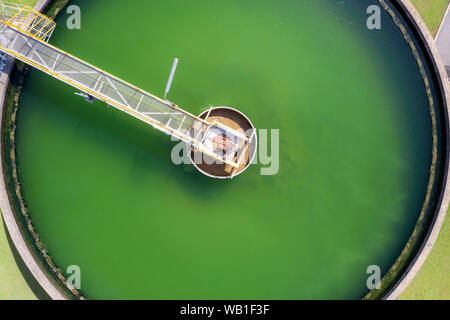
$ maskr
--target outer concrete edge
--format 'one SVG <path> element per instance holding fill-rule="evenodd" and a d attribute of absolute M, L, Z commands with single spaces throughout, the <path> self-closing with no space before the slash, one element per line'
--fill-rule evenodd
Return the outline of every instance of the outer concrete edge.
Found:
<path fill-rule="evenodd" d="M 38 283 L 53 300 L 63 300 L 67 299 L 57 288 L 52 282 L 47 275 L 41 268 L 28 247 L 25 239 L 21 232 L 18 224 L 15 218 L 8 195 L 4 174 L 3 161 L 0 161 L 0 207 L 6 227 L 13 243 L 26 266 Z M 14 66 L 15 60 L 9 57 L 3 72 L 0 77 L 0 113 L 3 114 L 3 112 L 10 76 Z M 40 12 L 53 0 L 39 0 L 34 9 Z M 3 121 L 0 121 L 0 133 L 3 125 Z"/>
<path fill-rule="evenodd" d="M 450 189 L 449 168 L 447 163 L 446 179 L 439 209 L 433 224 L 430 228 L 425 240 L 412 262 L 401 278 L 387 294 L 382 299 L 391 300 L 397 299 L 406 288 L 416 275 L 425 261 L 436 241 L 441 228 L 445 219 L 449 204 L 450 198 Z M 448 120 L 450 97 L 449 84 L 447 80 L 447 74 L 439 52 L 434 44 L 434 40 L 427 26 L 418 12 L 409 0 L 396 0 L 410 17 L 421 34 L 429 52 L 434 59 L 439 75 L 443 92 L 445 96 L 443 100 L 446 100 L 447 122 Z M 448 130 L 449 125 L 448 122 L 446 130 Z M 447 159 L 448 162 L 448 154 Z"/>

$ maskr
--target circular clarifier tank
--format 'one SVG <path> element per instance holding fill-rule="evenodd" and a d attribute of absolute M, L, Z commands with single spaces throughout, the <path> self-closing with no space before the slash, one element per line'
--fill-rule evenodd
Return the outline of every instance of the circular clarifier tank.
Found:
<path fill-rule="evenodd" d="M 188 112 L 205 117 L 211 105 L 236 107 L 212 109 L 209 116 L 234 121 L 236 130 L 258 128 L 256 137 L 235 179 L 213 179 L 204 174 L 228 178 L 224 167 L 213 171 L 190 162 L 190 153 L 181 158 L 183 145 L 146 124 L 98 101 L 90 104 L 75 95 L 73 88 L 33 69 L 26 78 L 17 116 L 16 142 L 18 174 L 31 221 L 56 266 L 64 272 L 71 264 L 81 267 L 83 296 L 93 299 L 357 299 L 367 294 L 367 266 L 378 265 L 384 275 L 405 247 L 425 203 L 428 189 L 440 181 L 439 166 L 439 144 L 433 142 L 433 132 L 444 137 L 442 103 L 438 98 L 439 85 L 420 39 L 396 9 L 397 21 L 375 0 L 330 1 L 326 0 L 172 0 L 168 1 L 72 0 L 83 11 L 81 30 L 69 30 L 64 27 L 68 16 L 63 9 L 57 19 L 58 24 L 50 43 L 157 96 L 162 95 L 174 56 L 181 60 L 168 98 Z M 367 29 L 368 6 L 380 5 L 382 29 Z M 403 27 L 416 45 L 414 51 L 402 32 Z M 401 29 L 394 21 L 403 22 Z"/>

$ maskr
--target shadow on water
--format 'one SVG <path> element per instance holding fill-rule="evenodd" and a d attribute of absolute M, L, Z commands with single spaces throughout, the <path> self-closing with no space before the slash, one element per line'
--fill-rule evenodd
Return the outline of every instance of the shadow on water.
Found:
<path fill-rule="evenodd" d="M 33 293 L 39 300 L 52 300 L 49 296 L 45 291 L 40 285 L 31 273 L 28 268 L 23 261 L 12 240 L 6 227 L 5 223 L 5 231 L 8 243 L 12 253 L 17 266 L 26 282 Z"/>
<path fill-rule="evenodd" d="M 167 135 L 153 128 L 149 125 L 112 107 L 107 108 L 106 104 L 97 100 L 92 104 L 86 102 L 82 99 L 73 95 L 73 89 L 48 78 L 32 69 L 24 85 L 24 91 L 28 90 L 29 95 L 20 101 L 21 107 L 18 114 L 18 123 L 21 123 L 22 115 L 26 112 L 30 112 L 36 101 L 40 101 L 41 107 L 51 117 L 50 121 L 58 121 L 60 125 L 74 131 L 92 144 L 97 148 L 109 149 L 107 153 L 123 156 L 126 162 L 131 160 L 140 171 L 145 172 L 149 170 L 158 172 L 159 178 L 163 176 L 183 186 L 185 190 L 195 197 L 208 197 L 223 191 L 232 181 L 213 179 L 202 174 L 191 164 L 174 164 L 171 158 L 172 149 L 180 142 L 174 141 Z M 46 87 L 57 86 L 60 91 L 60 95 L 44 90 L 31 91 L 31 83 L 40 82 L 49 85 Z M 17 136 L 17 144 L 20 145 L 20 136 Z"/>
<path fill-rule="evenodd" d="M 172 149 L 180 142 L 171 142 L 167 136 L 150 132 L 142 135 L 147 138 L 145 142 L 140 140 L 136 141 L 138 148 L 136 151 L 135 162 L 136 166 L 140 167 L 143 171 L 148 170 L 150 165 L 152 170 L 159 170 L 162 172 L 167 172 L 167 178 L 183 186 L 183 189 L 190 193 L 192 197 L 197 197 L 200 199 L 217 194 L 227 188 L 231 182 L 230 180 L 214 179 L 207 176 L 198 171 L 192 164 L 182 164 L 178 165 L 174 163 L 171 158 Z"/>
<path fill-rule="evenodd" d="M 222 191 L 230 184 L 230 180 L 213 179 L 202 174 L 191 164 L 182 164 L 178 165 L 173 162 L 171 156 L 172 150 L 180 141 L 171 141 L 171 137 L 153 128 L 149 125 L 122 112 L 113 108 L 106 108 L 98 101 L 94 108 L 86 108 L 82 115 L 83 119 L 83 126 L 88 122 L 97 132 L 97 136 L 101 143 L 108 143 L 116 145 L 114 148 L 118 148 L 122 151 L 127 150 L 134 154 L 134 164 L 143 171 L 150 170 L 157 170 L 160 172 L 167 173 L 167 178 L 174 180 L 176 183 L 184 185 L 184 189 L 193 196 L 206 197 Z"/>

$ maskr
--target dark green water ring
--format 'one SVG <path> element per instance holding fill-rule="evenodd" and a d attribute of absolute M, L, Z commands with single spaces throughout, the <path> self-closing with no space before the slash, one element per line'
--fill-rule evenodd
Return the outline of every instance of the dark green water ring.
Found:
<path fill-rule="evenodd" d="M 394 19 L 410 46 L 417 61 L 423 77 L 430 103 L 430 114 L 432 122 L 433 146 L 433 157 L 428 188 L 424 204 L 412 233 L 402 252 L 390 269 L 384 276 L 381 282 L 381 289 L 370 291 L 363 299 L 395 299 L 403 292 L 414 277 L 430 252 L 435 242 L 444 221 L 450 200 L 450 191 L 447 184 L 449 165 L 449 113 L 448 104 L 450 97 L 447 75 L 443 64 L 433 39 L 423 19 L 409 0 L 378 0 Z M 430 83 L 436 85 L 431 87 Z"/>
<path fill-rule="evenodd" d="M 412 234 L 402 252 L 388 272 L 383 277 L 380 289 L 369 292 L 363 299 L 395 299 L 406 287 L 420 267 L 434 243 L 444 220 L 450 198 L 450 192 L 447 183 L 450 155 L 448 145 L 450 132 L 449 127 L 448 104 L 450 97 L 449 89 L 446 85 L 447 79 L 445 70 L 430 33 L 422 19 L 409 0 L 378 0 L 383 7 L 388 11 L 404 34 L 405 38 L 410 45 L 421 69 L 424 80 L 430 100 L 430 113 L 433 124 L 433 159 L 430 171 L 430 180 L 426 197 L 421 213 Z M 60 288 L 66 286 L 64 279 L 60 278 L 58 274 L 48 271 L 47 260 L 38 249 L 38 243 L 32 243 L 29 249 L 34 256 L 40 256 L 39 263 L 53 281 L 60 282 L 56 286 Z M 54 13 L 56 8 L 63 0 L 52 0 L 49 6 Z M 32 239 L 36 240 L 22 224 L 22 232 L 28 240 Z M 12 209 L 17 214 L 17 218 L 23 222 L 25 218 L 23 213 L 17 208 Z M 63 290 L 67 298 L 81 298 L 76 295 L 71 295 L 67 290 Z M 8 190 L 9 194 L 14 196 L 14 190 Z M 431 82 L 435 86 L 430 86 Z"/>

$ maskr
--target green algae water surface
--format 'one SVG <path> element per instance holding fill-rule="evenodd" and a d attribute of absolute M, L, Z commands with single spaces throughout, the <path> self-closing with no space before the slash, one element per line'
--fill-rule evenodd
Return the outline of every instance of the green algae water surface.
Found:
<path fill-rule="evenodd" d="M 257 128 L 279 130 L 279 172 L 265 177 L 260 174 L 261 165 L 255 165 L 232 181 L 217 181 L 203 176 L 190 165 L 177 166 L 171 162 L 171 150 L 177 143 L 145 124 L 99 102 L 91 104 L 74 95 L 74 89 L 36 70 L 31 72 L 26 82 L 18 116 L 17 148 L 20 179 L 33 222 L 56 264 L 63 270 L 72 264 L 81 267 L 83 295 L 95 299 L 322 299 L 359 298 L 366 293 L 367 266 L 375 264 L 385 273 L 395 260 L 409 237 L 422 206 L 429 178 L 432 144 L 430 111 L 423 80 L 410 48 L 390 16 L 382 11 L 382 30 L 368 30 L 366 8 L 376 1 L 284 0 L 205 0 L 97 1 L 77 0 L 69 3 L 81 6 L 81 30 L 67 30 L 66 25 L 67 13 L 60 14 L 53 44 L 151 93 L 162 96 L 173 57 L 181 60 L 169 98 L 190 112 L 198 114 L 211 105 L 235 107 L 247 114 Z"/>

